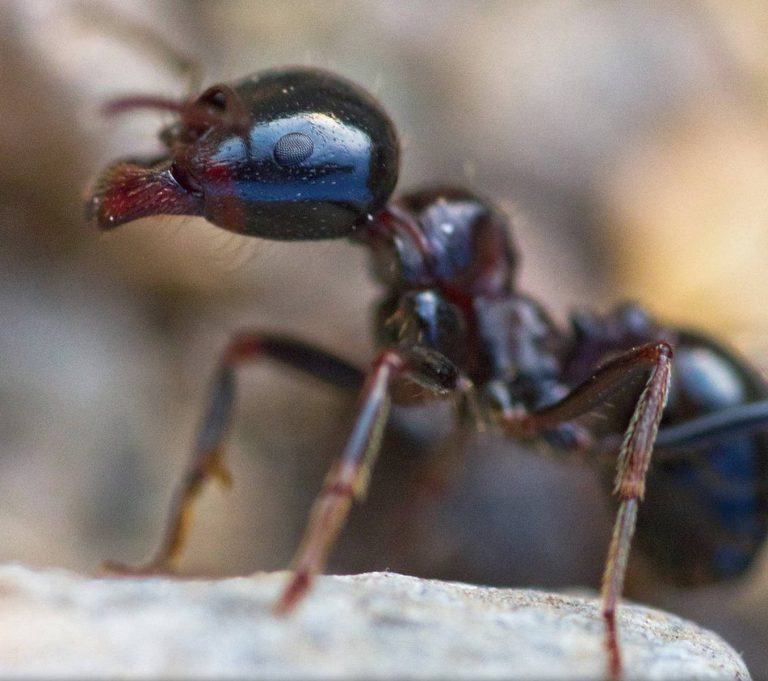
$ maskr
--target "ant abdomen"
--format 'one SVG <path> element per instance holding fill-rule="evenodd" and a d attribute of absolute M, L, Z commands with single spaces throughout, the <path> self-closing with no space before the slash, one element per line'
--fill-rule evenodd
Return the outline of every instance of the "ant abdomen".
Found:
<path fill-rule="evenodd" d="M 676 334 L 675 361 L 668 400 L 654 462 L 648 473 L 645 500 L 638 518 L 636 538 L 638 548 L 667 580 L 682 585 L 695 585 L 733 578 L 742 574 L 752 565 L 768 533 L 768 436 L 763 430 L 743 429 L 679 447 L 664 449 L 664 430 L 707 415 L 766 399 L 768 387 L 760 375 L 735 353 L 701 334 L 681 330 Z"/>

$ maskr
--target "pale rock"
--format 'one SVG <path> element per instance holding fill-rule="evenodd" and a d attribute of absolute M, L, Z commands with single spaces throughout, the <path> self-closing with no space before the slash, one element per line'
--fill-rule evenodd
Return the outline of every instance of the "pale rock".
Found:
<path fill-rule="evenodd" d="M 604 675 L 603 625 L 597 600 L 525 590 L 499 589 L 421 579 L 388 573 L 320 577 L 309 597 L 290 617 L 273 616 L 271 609 L 288 573 L 259 574 L 249 577 L 214 580 L 182 580 L 162 578 L 94 578 L 61 571 L 35 571 L 19 565 L 0 566 L 0 675 L 4 678 L 102 678 L 437 679 L 596 679 Z M 619 618 L 628 679 L 750 679 L 749 674 L 738 654 L 716 635 L 680 618 L 642 606 L 622 605 Z"/>

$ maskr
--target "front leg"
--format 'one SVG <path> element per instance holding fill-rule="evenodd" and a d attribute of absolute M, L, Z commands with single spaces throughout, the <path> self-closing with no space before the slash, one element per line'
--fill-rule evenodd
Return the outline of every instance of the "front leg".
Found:
<path fill-rule="evenodd" d="M 214 479 L 226 485 L 230 484 L 230 476 L 223 462 L 224 442 L 234 407 L 236 370 L 244 364 L 263 358 L 272 359 L 341 388 L 357 389 L 363 384 L 364 374 L 360 369 L 329 353 L 289 338 L 262 333 L 248 332 L 237 335 L 227 348 L 214 376 L 208 406 L 190 460 L 172 500 L 162 540 L 154 554 L 144 563 L 134 566 L 108 561 L 102 566 L 105 571 L 118 574 L 152 574 L 173 572 L 180 558 L 191 524 L 194 503 L 207 482 Z"/>
<path fill-rule="evenodd" d="M 672 350 L 666 342 L 646 345 L 624 354 L 600 367 L 591 378 L 571 391 L 566 397 L 556 404 L 528 414 L 502 414 L 504 427 L 511 436 L 532 438 L 605 405 L 612 396 L 641 377 L 647 375 L 644 387 L 639 396 L 619 451 L 614 490 L 620 501 L 602 582 L 603 616 L 605 620 L 609 675 L 611 679 L 619 679 L 621 675 L 621 653 L 617 635 L 616 608 L 623 589 L 631 540 L 635 529 L 638 506 L 644 495 L 645 481 L 655 439 L 667 399 L 670 377 Z"/>
<path fill-rule="evenodd" d="M 454 395 L 465 396 L 472 390 L 471 384 L 448 359 L 435 350 L 419 345 L 386 349 L 376 359 L 361 392 L 358 416 L 344 451 L 331 467 L 326 477 L 323 487 L 312 508 L 305 533 L 291 565 L 294 572 L 275 606 L 276 613 L 285 614 L 297 605 L 310 588 L 313 577 L 324 569 L 327 556 L 346 520 L 353 501 L 361 501 L 365 496 L 372 468 L 379 450 L 381 437 L 387 418 L 393 384 L 411 384 L 418 391 L 425 390 L 438 398 L 448 398 Z"/>

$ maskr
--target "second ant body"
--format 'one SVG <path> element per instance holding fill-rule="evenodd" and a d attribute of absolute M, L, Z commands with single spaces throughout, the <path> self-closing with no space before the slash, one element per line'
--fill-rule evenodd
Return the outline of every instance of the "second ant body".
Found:
<path fill-rule="evenodd" d="M 365 370 L 309 344 L 258 330 L 240 333 L 227 348 L 215 374 L 209 405 L 184 479 L 173 502 L 164 540 L 151 561 L 137 568 L 113 566 L 124 571 L 149 572 L 171 570 L 182 549 L 194 497 L 209 478 L 226 475 L 221 458 L 235 393 L 235 374 L 242 365 L 262 357 L 289 365 L 338 387 L 359 392 L 359 412 L 347 445 L 328 473 L 292 566 L 295 572 L 276 606 L 283 613 L 300 601 L 324 563 L 354 501 L 364 497 L 391 401 L 407 404 L 433 399 L 457 400 L 465 416 L 495 425 L 514 440 L 537 441 L 603 461 L 609 453 L 617 463 L 613 491 L 620 504 L 606 563 L 602 593 L 610 676 L 621 675 L 621 659 L 616 620 L 631 540 L 636 531 L 638 548 L 677 583 L 704 583 L 740 575 L 750 566 L 768 531 L 768 440 L 757 428 L 768 421 L 768 386 L 748 364 L 705 336 L 659 324 L 635 305 L 622 305 L 607 315 L 573 314 L 570 329 L 559 328 L 536 301 L 516 290 L 517 258 L 505 216 L 489 202 L 461 188 L 436 187 L 389 200 L 397 180 L 399 149 L 394 126 L 377 102 L 353 83 L 321 70 L 298 68 L 265 72 L 230 85 L 214 85 L 198 97 L 178 102 L 155 97 L 126 98 L 112 103 L 113 112 L 148 107 L 175 112 L 179 119 L 160 134 L 166 150 L 159 158 L 121 160 L 105 170 L 95 185 L 88 208 L 98 227 L 106 230 L 144 216 L 164 214 L 200 215 L 219 227 L 245 235 L 282 240 L 346 238 L 371 250 L 374 273 L 384 288 L 376 318 L 377 356 Z M 605 418 L 598 422 L 585 417 L 600 411 Z M 649 469 L 654 443 L 658 451 Z"/>

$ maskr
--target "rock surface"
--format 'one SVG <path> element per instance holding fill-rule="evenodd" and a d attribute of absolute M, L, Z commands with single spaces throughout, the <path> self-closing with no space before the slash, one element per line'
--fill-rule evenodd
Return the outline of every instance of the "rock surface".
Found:
<path fill-rule="evenodd" d="M 420 579 L 389 573 L 321 577 L 307 601 L 290 618 L 278 619 L 269 610 L 286 576 L 284 572 L 221 580 L 173 580 L 162 578 L 93 578 L 60 571 L 34 571 L 18 565 L 0 566 L 0 673 L 1 677 L 239 678 L 430 679 L 434 678 L 593 679 L 603 676 L 602 622 L 596 600 L 524 590 L 498 589 Z M 674 616 L 639 606 L 623 606 L 620 615 L 628 679 L 750 679 L 740 657 L 718 636 Z"/>

